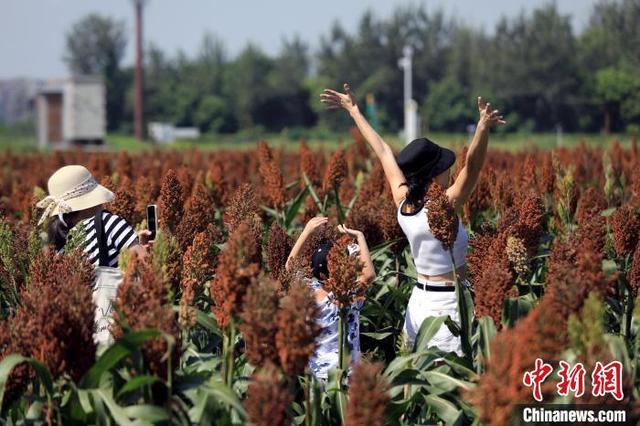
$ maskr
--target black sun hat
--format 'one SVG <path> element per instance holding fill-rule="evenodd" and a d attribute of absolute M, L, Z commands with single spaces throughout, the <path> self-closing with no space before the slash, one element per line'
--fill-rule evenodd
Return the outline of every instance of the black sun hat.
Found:
<path fill-rule="evenodd" d="M 429 178 L 437 176 L 445 171 L 455 163 L 456 157 L 454 152 L 446 148 L 444 148 L 425 138 L 412 140 L 399 154 L 397 158 L 397 162 L 405 177 L 409 178 L 417 176 L 422 176 Z"/>

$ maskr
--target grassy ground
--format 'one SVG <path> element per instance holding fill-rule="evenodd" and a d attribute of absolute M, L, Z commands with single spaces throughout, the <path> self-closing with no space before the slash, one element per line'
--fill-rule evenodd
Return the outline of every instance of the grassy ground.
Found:
<path fill-rule="evenodd" d="M 509 134 L 495 134 L 490 137 L 490 148 L 514 151 L 533 148 L 544 149 L 550 149 L 560 146 L 572 146 L 582 141 L 591 146 L 605 146 L 614 140 L 618 140 L 627 147 L 631 141 L 631 135 L 570 134 L 566 134 L 559 138 L 556 134 L 544 133 L 528 134 L 513 133 Z M 287 149 L 297 149 L 299 140 L 280 134 L 269 135 L 205 135 L 198 141 L 177 141 L 170 145 L 163 145 L 162 148 L 215 150 L 226 149 L 245 149 L 254 147 L 257 140 L 265 140 L 275 147 L 283 147 Z M 0 152 L 9 149 L 14 152 L 37 151 L 35 135 L 28 132 L 0 128 Z M 155 147 L 151 142 L 139 143 L 130 135 L 111 134 L 107 137 L 106 146 L 101 149 L 118 151 L 123 149 L 135 152 Z M 310 138 L 307 142 L 311 147 L 331 149 L 348 144 L 350 140 L 348 133 L 322 137 Z M 457 148 L 470 140 L 467 134 L 433 133 L 427 136 L 436 142 L 446 146 Z M 402 146 L 402 142 L 397 135 L 384 135 L 386 141 L 399 150 Z"/>

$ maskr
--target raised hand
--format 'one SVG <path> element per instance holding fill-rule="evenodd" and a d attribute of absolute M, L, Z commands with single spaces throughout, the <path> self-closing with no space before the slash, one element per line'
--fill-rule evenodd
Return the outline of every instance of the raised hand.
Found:
<path fill-rule="evenodd" d="M 342 233 L 357 237 L 364 234 L 361 231 L 349 228 L 344 225 L 338 225 L 338 231 Z"/>
<path fill-rule="evenodd" d="M 330 89 L 325 89 L 321 95 L 320 94 L 321 102 L 329 109 L 336 109 L 341 108 L 350 113 L 357 110 L 357 102 L 354 94 L 349 85 L 346 82 L 343 86 L 344 90 L 344 94 Z"/>
<path fill-rule="evenodd" d="M 488 128 L 494 127 L 496 125 L 501 125 L 506 124 L 506 122 L 501 114 L 498 109 L 492 110 L 491 108 L 491 104 L 485 101 L 482 97 L 478 97 L 478 101 L 477 101 L 480 117 L 478 125 Z"/>
<path fill-rule="evenodd" d="M 304 228 L 303 233 L 307 235 L 311 235 L 314 232 L 319 228 L 323 226 L 328 223 L 328 218 L 326 217 L 319 216 L 313 218 L 308 221 Z"/>

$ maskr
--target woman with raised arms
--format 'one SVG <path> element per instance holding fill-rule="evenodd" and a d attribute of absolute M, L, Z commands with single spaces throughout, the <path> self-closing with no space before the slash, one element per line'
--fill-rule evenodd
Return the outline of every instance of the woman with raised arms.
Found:
<path fill-rule="evenodd" d="M 490 128 L 505 123 L 503 116 L 480 97 L 477 102 L 479 117 L 475 134 L 467 152 L 465 165 L 450 186 L 451 168 L 455 161 L 455 153 L 425 138 L 416 139 L 406 146 L 396 158 L 391 148 L 370 125 L 359 109 L 355 97 L 348 84 L 344 84 L 344 94 L 327 88 L 321 95 L 321 101 L 331 109 L 341 108 L 348 112 L 381 163 L 392 192 L 393 200 L 397 209 L 397 219 L 408 240 L 418 275 L 405 314 L 404 332 L 409 344 L 413 344 L 424 318 L 448 315 L 456 322 L 460 321 L 454 282 L 456 275 L 468 287 L 464 268 L 468 242 L 468 235 L 459 217 L 458 231 L 452 247 L 452 252 L 456 267 L 455 276 L 449 253 L 435 236 L 429 225 L 426 207 L 426 194 L 432 182 L 438 183 L 444 190 L 452 206 L 459 211 L 472 193 L 484 164 Z M 427 345 L 447 352 L 454 351 L 462 356 L 461 339 L 453 335 L 444 323 Z"/>

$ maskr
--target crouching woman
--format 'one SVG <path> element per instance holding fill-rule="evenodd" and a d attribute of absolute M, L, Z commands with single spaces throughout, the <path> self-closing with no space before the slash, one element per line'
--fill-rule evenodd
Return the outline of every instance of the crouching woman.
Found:
<path fill-rule="evenodd" d="M 339 308 L 335 302 L 333 293 L 329 292 L 325 289 L 325 281 L 329 278 L 328 255 L 333 243 L 327 242 L 313 248 L 313 253 L 310 264 L 312 275 L 308 282 L 313 292 L 319 311 L 316 320 L 322 331 L 317 340 L 318 347 L 309 362 L 309 367 L 315 377 L 322 383 L 326 383 L 330 371 L 339 367 L 340 363 Z M 373 281 L 376 276 L 366 240 L 362 232 L 339 225 L 338 230 L 342 233 L 355 237 L 357 243 L 350 244 L 348 248 L 350 255 L 357 255 L 362 265 L 361 274 L 358 278 L 363 285 L 367 285 Z M 359 301 L 348 307 L 346 333 L 346 341 L 350 354 L 351 364 L 357 363 L 360 359 L 359 319 L 363 301 Z M 314 232 L 327 225 L 329 219 L 325 217 L 316 217 L 309 221 L 293 247 L 287 261 L 287 270 L 291 267 L 291 260 L 297 257 L 305 243 Z"/>

